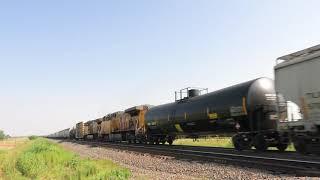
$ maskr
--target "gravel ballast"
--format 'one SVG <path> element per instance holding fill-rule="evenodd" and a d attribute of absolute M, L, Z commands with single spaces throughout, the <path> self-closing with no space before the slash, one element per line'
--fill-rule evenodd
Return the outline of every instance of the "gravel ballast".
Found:
<path fill-rule="evenodd" d="M 131 170 L 132 174 L 132 179 L 157 179 L 161 180 L 166 179 L 238 179 L 292 179 L 292 176 L 283 174 L 279 175 L 272 172 L 249 168 L 223 164 L 207 162 L 201 162 L 186 160 L 175 159 L 174 157 L 129 151 L 105 147 L 93 147 L 89 145 L 78 144 L 71 142 L 59 142 L 63 147 L 76 153 L 83 157 L 88 157 L 96 159 L 109 159 Z M 297 179 L 305 179 L 303 178 L 294 178 Z"/>

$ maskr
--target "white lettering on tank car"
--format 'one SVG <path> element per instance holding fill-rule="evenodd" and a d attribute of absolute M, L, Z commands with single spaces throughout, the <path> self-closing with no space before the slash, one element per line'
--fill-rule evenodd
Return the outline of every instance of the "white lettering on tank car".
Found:
<path fill-rule="evenodd" d="M 247 114 L 243 111 L 243 107 L 241 106 L 234 106 L 230 107 L 230 112 L 231 116 L 240 116 L 245 115 Z"/>
<path fill-rule="evenodd" d="M 269 101 L 275 101 L 276 99 L 276 94 L 265 94 L 266 100 Z"/>

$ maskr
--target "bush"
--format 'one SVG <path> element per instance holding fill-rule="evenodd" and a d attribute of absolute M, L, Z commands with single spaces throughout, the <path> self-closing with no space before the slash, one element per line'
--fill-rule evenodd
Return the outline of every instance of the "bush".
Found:
<path fill-rule="evenodd" d="M 39 174 L 45 170 L 45 165 L 43 160 L 38 156 L 37 155 L 30 152 L 27 152 L 23 154 L 17 159 L 16 166 L 16 168 L 20 171 L 22 175 L 32 178 L 34 178 L 38 176 Z"/>
<path fill-rule="evenodd" d="M 28 137 L 30 141 L 31 140 L 34 140 L 38 138 L 39 137 L 33 135 Z"/>
<path fill-rule="evenodd" d="M 107 160 L 100 160 L 84 159 L 73 153 L 65 150 L 58 145 L 50 142 L 47 140 L 42 138 L 38 138 L 33 141 L 29 141 L 27 145 L 24 148 L 14 155 L 14 158 L 10 159 L 7 158 L 1 169 L 1 162 L 0 165 L 0 171 L 4 172 L 5 176 L 4 179 L 78 179 L 129 179 L 130 173 L 127 169 L 120 167 L 112 162 Z"/>

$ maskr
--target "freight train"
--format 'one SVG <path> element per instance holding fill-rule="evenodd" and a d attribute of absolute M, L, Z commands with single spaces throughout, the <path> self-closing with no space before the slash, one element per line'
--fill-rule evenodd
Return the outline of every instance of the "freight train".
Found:
<path fill-rule="evenodd" d="M 213 92 L 202 94 L 202 89 L 189 88 L 179 91 L 180 97 L 174 102 L 167 104 L 156 106 L 145 105 L 137 106 L 121 111 L 109 114 L 101 118 L 84 122 L 79 122 L 72 128 L 55 133 L 47 136 L 53 138 L 62 138 L 110 141 L 124 141 L 131 143 L 163 144 L 167 143 L 171 145 L 176 138 L 181 137 L 196 137 L 209 135 L 228 134 L 232 134 L 232 139 L 235 149 L 240 150 L 250 149 L 253 147 L 260 151 L 264 151 L 269 147 L 275 147 L 282 152 L 286 149 L 290 141 L 286 132 L 279 132 L 277 126 L 279 101 L 284 101 L 280 95 L 276 95 L 273 80 L 266 78 L 260 78 L 239 84 Z M 183 96 L 184 92 L 188 95 Z"/>
<path fill-rule="evenodd" d="M 276 91 L 284 95 L 289 110 L 278 113 L 280 114 L 285 114 L 279 116 L 279 129 L 282 131 L 288 131 L 296 149 L 298 152 L 306 154 L 311 153 L 316 154 L 320 154 L 320 77 L 320 44 L 300 51 L 283 56 L 278 58 L 276 66 L 274 67 L 275 77 L 275 83 Z M 297 116 L 292 116 L 289 109 L 298 109 L 298 112 L 302 112 Z"/>

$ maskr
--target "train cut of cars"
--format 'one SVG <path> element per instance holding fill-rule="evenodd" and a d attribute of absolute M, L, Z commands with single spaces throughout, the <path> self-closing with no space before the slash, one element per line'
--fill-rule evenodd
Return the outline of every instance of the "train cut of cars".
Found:
<path fill-rule="evenodd" d="M 286 105 L 288 110 L 280 111 L 279 120 L 279 128 L 282 131 L 287 131 L 290 135 L 296 150 L 305 154 L 311 153 L 315 154 L 320 152 L 320 77 L 320 44 L 300 51 L 283 56 L 278 58 L 276 66 L 274 67 L 275 77 L 275 86 L 277 92 L 283 94 L 286 101 Z M 297 109 L 301 113 L 296 116 L 291 115 L 291 109 Z"/>
<path fill-rule="evenodd" d="M 227 134 L 233 134 L 232 141 L 236 150 L 241 150 L 250 149 L 254 147 L 258 150 L 263 151 L 270 147 L 277 147 L 280 151 L 284 151 L 287 147 L 289 143 L 289 138 L 287 134 L 278 131 L 277 124 L 278 116 L 277 107 L 279 99 L 275 91 L 273 80 L 266 78 L 260 78 L 239 84 L 213 92 L 200 95 L 201 90 L 195 89 L 186 89 L 187 96 L 179 99 L 172 103 L 156 106 L 145 105 L 137 106 L 121 111 L 109 114 L 101 118 L 84 122 L 79 122 L 72 128 L 64 131 L 59 137 L 60 132 L 48 136 L 54 138 L 64 138 L 109 141 L 126 141 L 130 143 L 134 143 L 163 144 L 167 142 L 171 145 L 176 138 L 181 136 L 190 137 L 196 137 L 208 135 Z M 64 136 L 66 132 L 70 133 L 68 137 Z"/>
<path fill-rule="evenodd" d="M 232 141 L 235 149 L 240 150 L 250 149 L 254 147 L 258 150 L 263 151 L 270 147 L 275 147 L 282 151 L 286 149 L 289 143 L 293 142 L 296 150 L 301 153 L 306 154 L 311 153 L 320 155 L 320 84 L 319 80 L 320 54 L 320 44 L 294 53 L 279 57 L 274 68 L 275 82 L 267 78 L 260 78 L 246 82 L 210 93 L 202 94 L 200 93 L 208 89 L 190 88 L 183 89 L 176 93 L 176 102 L 157 106 L 141 105 L 107 115 L 101 118 L 85 122 L 79 122 L 72 128 L 63 130 L 47 136 L 53 138 L 87 139 L 107 141 L 126 141 L 130 143 L 138 143 L 161 144 L 167 143 L 172 144 L 175 139 L 182 136 L 195 138 L 201 136 L 225 134 L 232 135 Z"/>

